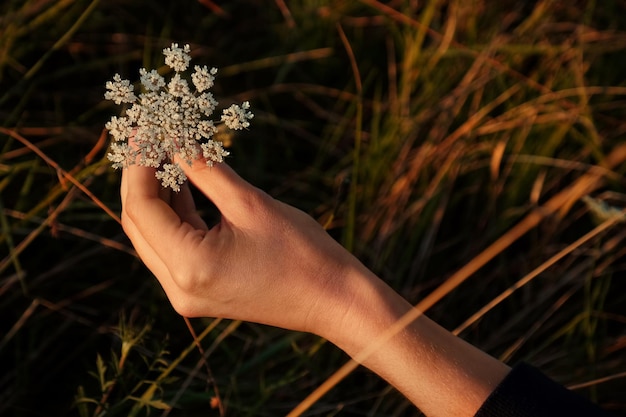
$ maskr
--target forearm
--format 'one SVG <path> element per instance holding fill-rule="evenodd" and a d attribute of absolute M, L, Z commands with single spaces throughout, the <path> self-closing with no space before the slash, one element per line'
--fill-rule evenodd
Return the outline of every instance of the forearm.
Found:
<path fill-rule="evenodd" d="M 509 371 L 507 366 L 457 337 L 422 314 L 405 327 L 399 327 L 395 324 L 413 307 L 383 282 L 365 269 L 358 268 L 346 277 L 344 282 L 346 294 L 342 320 L 336 321 L 337 325 L 328 325 L 320 333 L 357 360 L 392 384 L 428 416 L 473 416 L 493 390 Z"/>

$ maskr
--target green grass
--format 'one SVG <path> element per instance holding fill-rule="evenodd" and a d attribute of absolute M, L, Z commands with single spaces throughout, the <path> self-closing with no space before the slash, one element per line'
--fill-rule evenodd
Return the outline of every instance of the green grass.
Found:
<path fill-rule="evenodd" d="M 191 44 L 195 62 L 220 67 L 214 91 L 222 103 L 249 99 L 256 113 L 252 129 L 232 137 L 230 163 L 240 174 L 278 198 L 307 211 L 393 287 L 449 329 L 508 362 L 528 361 L 618 415 L 626 415 L 626 343 L 625 227 L 610 214 L 626 206 L 626 6 L 620 1 L 589 2 L 439 1 L 412 2 L 230 1 L 217 6 L 211 1 L 8 1 L 0 5 L 0 342 L 0 414 L 20 416 L 63 415 L 221 415 L 213 398 L 220 397 L 227 416 L 285 416 L 347 361 L 346 355 L 317 337 L 252 324 L 206 319 L 191 321 L 200 349 L 183 319 L 175 314 L 157 283 L 134 254 L 119 225 L 119 173 L 108 167 L 103 123 L 118 109 L 103 99 L 104 83 L 116 73 L 133 80 L 139 67 L 158 65 L 161 49 L 173 41 Z M 357 369 L 307 410 L 309 416 L 408 416 L 416 413 L 403 397 L 365 370 Z M 201 204 L 208 217 L 215 216 L 210 204 Z M 583 240 L 578 240 L 600 225 L 604 229 Z"/>

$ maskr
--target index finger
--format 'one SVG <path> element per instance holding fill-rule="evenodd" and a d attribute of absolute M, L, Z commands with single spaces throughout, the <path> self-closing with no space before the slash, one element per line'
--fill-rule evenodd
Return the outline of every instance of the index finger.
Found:
<path fill-rule="evenodd" d="M 189 249 L 209 234 L 205 226 L 198 228 L 181 218 L 177 212 L 166 202 L 161 197 L 161 187 L 159 181 L 155 178 L 153 169 L 133 165 L 125 169 L 123 173 L 122 190 L 122 200 L 123 206 L 122 223 L 139 253 L 147 254 L 142 258 L 150 268 L 150 263 L 163 262 L 170 272 L 178 270 L 177 265 L 184 261 L 193 251 Z"/>
<path fill-rule="evenodd" d="M 268 195 L 242 178 L 230 167 L 222 162 L 211 167 L 207 166 L 201 159 L 193 162 L 191 166 L 184 162 L 179 162 L 188 179 L 213 202 L 222 214 L 230 220 L 244 220 L 250 218 L 251 211 L 264 208 L 270 198 Z"/>

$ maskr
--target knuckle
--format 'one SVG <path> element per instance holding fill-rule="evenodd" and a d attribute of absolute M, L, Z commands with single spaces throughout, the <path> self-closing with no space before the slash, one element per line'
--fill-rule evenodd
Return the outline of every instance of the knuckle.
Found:
<path fill-rule="evenodd" d="M 121 225 L 123 230 L 126 235 L 130 237 L 132 233 L 132 222 L 129 217 L 127 212 L 124 208 L 121 213 Z"/>
<path fill-rule="evenodd" d="M 126 203 L 122 207 L 121 217 L 122 227 L 126 234 L 128 234 L 133 224 L 135 224 L 137 220 L 140 216 L 138 205 L 135 203 L 133 197 L 129 196 L 126 201 Z"/>
<path fill-rule="evenodd" d="M 172 277 L 177 286 L 183 294 L 188 296 L 192 296 L 202 291 L 202 288 L 205 286 L 204 279 L 198 276 L 198 274 L 191 272 L 180 271 L 174 273 Z"/>
<path fill-rule="evenodd" d="M 238 196 L 238 204 L 244 219 L 249 220 L 253 220 L 257 223 L 257 227 L 263 224 L 272 223 L 272 219 L 275 215 L 276 211 L 274 210 L 276 202 L 270 195 L 261 190 L 256 188 L 253 188 Z"/>
<path fill-rule="evenodd" d="M 242 193 L 240 197 L 240 203 L 244 206 L 246 210 L 251 210 L 253 211 L 266 206 L 269 202 L 271 198 L 268 194 L 261 190 L 257 188 L 251 188 Z"/>
<path fill-rule="evenodd" d="M 185 296 L 180 298 L 170 298 L 170 302 L 174 310 L 180 315 L 184 317 L 194 318 L 201 316 L 198 310 Z"/>

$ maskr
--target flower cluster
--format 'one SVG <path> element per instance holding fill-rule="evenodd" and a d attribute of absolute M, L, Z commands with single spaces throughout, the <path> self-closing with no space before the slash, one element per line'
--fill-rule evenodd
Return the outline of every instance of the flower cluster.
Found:
<path fill-rule="evenodd" d="M 218 104 L 209 89 L 213 86 L 217 69 L 195 66 L 190 78 L 193 90 L 184 73 L 190 65 L 189 44 L 181 48 L 175 43 L 163 50 L 166 63 L 175 73 L 168 81 L 155 70 L 140 69 L 140 81 L 144 91 L 135 96 L 133 84 L 116 74 L 106 85 L 105 98 L 119 104 L 125 103 L 129 105 L 122 117 L 113 116 L 105 126 L 114 140 L 107 155 L 114 168 L 124 168 L 134 164 L 156 168 L 156 176 L 164 186 L 179 191 L 186 178 L 181 166 L 174 160 L 176 156 L 190 165 L 197 159 L 204 158 L 208 166 L 222 162 L 229 152 L 224 149 L 222 142 L 212 138 L 218 130 L 214 122 L 210 118 Z M 253 114 L 249 111 L 250 105 L 247 101 L 239 105 L 234 104 L 223 111 L 221 121 L 230 129 L 239 130 L 249 127 Z"/>

